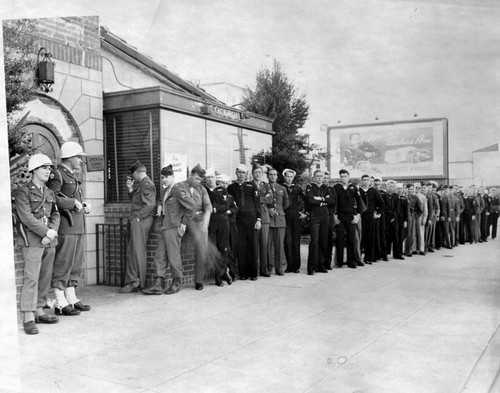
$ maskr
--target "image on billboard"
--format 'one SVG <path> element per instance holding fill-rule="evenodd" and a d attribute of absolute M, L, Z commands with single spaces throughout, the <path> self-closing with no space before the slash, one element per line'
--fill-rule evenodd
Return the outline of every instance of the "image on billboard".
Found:
<path fill-rule="evenodd" d="M 426 120 L 334 127 L 328 127 L 329 136 L 330 170 L 334 173 L 343 168 L 349 170 L 351 176 L 358 177 L 364 174 L 377 175 L 387 178 L 433 178 L 446 177 L 447 145 L 447 135 L 446 119 Z"/>

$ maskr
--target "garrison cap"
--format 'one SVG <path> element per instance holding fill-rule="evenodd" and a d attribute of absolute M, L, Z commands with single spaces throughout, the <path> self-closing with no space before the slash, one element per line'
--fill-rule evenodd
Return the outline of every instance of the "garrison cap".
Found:
<path fill-rule="evenodd" d="M 164 177 L 172 176 L 174 174 L 172 165 L 168 165 L 168 166 L 162 168 L 161 171 L 161 175 L 166 176 Z"/>
<path fill-rule="evenodd" d="M 191 174 L 197 174 L 202 177 L 205 176 L 206 171 L 201 167 L 199 163 L 191 170 Z"/>
<path fill-rule="evenodd" d="M 146 172 L 146 168 L 140 161 L 136 161 L 129 169 L 130 172 L 133 173 L 136 171 L 141 172 Z"/>

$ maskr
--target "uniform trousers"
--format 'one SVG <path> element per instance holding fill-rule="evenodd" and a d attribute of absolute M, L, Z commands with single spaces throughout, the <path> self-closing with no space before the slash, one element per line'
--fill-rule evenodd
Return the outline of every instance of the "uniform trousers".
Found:
<path fill-rule="evenodd" d="M 435 217 L 428 220 L 426 221 L 425 226 L 425 248 L 424 252 L 426 252 L 430 249 L 434 249 L 433 240 L 434 230 L 436 221 Z"/>
<path fill-rule="evenodd" d="M 269 260 L 273 262 L 276 274 L 282 273 L 284 261 L 282 259 L 284 240 L 286 228 L 284 227 L 270 227 L 269 230 L 268 248 Z M 271 262 L 268 270 L 269 274 L 272 270 L 272 265 Z"/>
<path fill-rule="evenodd" d="M 480 227 L 481 238 L 483 241 L 487 240 L 488 234 L 488 221 L 489 215 L 486 215 L 486 213 L 484 210 L 481 214 L 481 229 Z"/>
<path fill-rule="evenodd" d="M 497 231 L 498 221 L 499 214 L 495 212 L 492 212 L 489 217 L 489 226 L 491 226 L 491 238 L 494 239 L 495 239 L 497 235 Z"/>
<path fill-rule="evenodd" d="M 144 288 L 146 281 L 147 253 L 147 242 L 150 230 L 153 223 L 153 217 L 147 217 L 139 221 L 135 218 L 130 221 L 130 239 L 128 245 L 128 262 L 126 268 L 126 275 L 125 284 L 130 284 Z"/>
<path fill-rule="evenodd" d="M 236 221 L 230 221 L 229 226 L 229 248 L 228 252 L 229 266 L 230 272 L 233 278 L 239 276 L 238 262 L 237 253 L 238 245 L 237 247 L 238 237 L 238 230 L 237 226 Z"/>
<path fill-rule="evenodd" d="M 182 264 L 180 250 L 182 237 L 178 234 L 178 227 L 165 230 L 161 230 L 158 237 L 158 243 L 154 258 L 155 270 L 155 278 L 161 278 L 165 279 L 167 272 L 167 267 L 170 267 L 172 278 L 182 278 Z"/>
<path fill-rule="evenodd" d="M 399 228 L 397 219 L 393 219 L 393 221 L 387 223 L 387 254 L 390 254 L 392 248 L 393 257 L 402 257 L 402 252 L 401 245 L 399 239 Z"/>
<path fill-rule="evenodd" d="M 440 231 L 441 235 L 441 246 L 443 246 L 449 248 L 451 247 L 450 236 L 450 223 L 446 217 L 444 220 L 440 220 L 439 222 L 441 229 Z"/>
<path fill-rule="evenodd" d="M 408 214 L 407 229 L 405 241 L 405 245 L 404 249 L 406 255 L 410 255 L 412 253 L 414 238 L 416 221 L 414 213 L 411 212 Z"/>
<path fill-rule="evenodd" d="M 300 255 L 300 251 L 301 221 L 299 217 L 286 217 L 285 246 L 285 255 L 287 263 L 287 270 L 293 272 L 299 270 L 301 265 Z"/>
<path fill-rule="evenodd" d="M 219 213 L 212 214 L 208 232 L 209 230 L 209 237 L 212 243 L 215 244 L 222 258 L 222 263 L 217 263 L 215 267 L 216 271 L 215 274 L 218 281 L 226 272 L 227 268 L 234 272 L 234 263 L 229 257 L 229 221 L 226 213 L 225 212 L 221 214 Z"/>
<path fill-rule="evenodd" d="M 195 252 L 195 283 L 202 283 L 204 279 L 206 271 L 207 250 L 208 240 L 208 229 L 204 229 L 204 221 L 202 220 L 189 219 L 187 223 L 187 227 L 189 231 L 193 236 L 194 240 Z"/>
<path fill-rule="evenodd" d="M 333 214 L 329 214 L 329 222 L 328 231 L 327 246 L 326 253 L 325 268 L 331 268 L 332 261 L 332 257 L 334 242 L 335 223 Z"/>
<path fill-rule="evenodd" d="M 239 273 L 240 277 L 250 278 L 256 278 L 258 273 L 257 256 L 255 246 L 255 234 L 256 214 L 244 212 L 238 214 L 236 218 L 236 222 L 238 230 L 238 259 Z"/>
<path fill-rule="evenodd" d="M 369 262 L 375 261 L 376 257 L 376 238 L 375 233 L 377 228 L 376 221 L 379 219 L 375 219 L 372 212 L 365 212 L 362 216 L 362 235 L 361 239 L 362 243 L 362 248 L 364 252 L 365 260 Z"/>
<path fill-rule="evenodd" d="M 336 266 L 343 266 L 344 245 L 347 249 L 347 264 L 352 267 L 357 266 L 357 263 L 360 262 L 360 256 L 357 251 L 356 246 L 356 230 L 357 224 L 352 224 L 353 215 L 344 215 L 346 216 L 339 215 L 337 219 L 341 222 L 336 227 L 337 232 L 336 253 Z"/>
<path fill-rule="evenodd" d="M 310 239 L 307 269 L 308 273 L 316 271 L 324 270 L 325 263 L 326 259 L 328 236 L 329 216 L 327 212 L 318 211 L 318 212 L 311 212 L 310 231 L 311 241 Z"/>
<path fill-rule="evenodd" d="M 262 223 L 260 231 L 255 230 L 255 235 L 254 239 L 255 243 L 256 254 L 258 261 L 259 270 L 260 274 L 268 274 L 269 267 L 268 266 L 268 243 L 270 223 Z"/>
<path fill-rule="evenodd" d="M 48 292 L 50 288 L 55 251 L 55 247 L 22 247 L 22 253 L 24 261 L 24 275 L 20 301 L 20 311 L 25 312 L 34 312 L 38 308 L 43 308 L 46 304 Z"/>
<path fill-rule="evenodd" d="M 425 222 L 422 221 L 422 214 L 421 214 L 416 217 L 415 228 L 415 249 L 420 252 L 424 252 L 425 250 Z"/>
<path fill-rule="evenodd" d="M 77 287 L 81 278 L 84 249 L 84 234 L 60 234 L 58 237 L 58 243 L 56 247 L 56 253 L 53 265 L 52 288 L 57 288 L 61 290 L 71 286 Z"/>

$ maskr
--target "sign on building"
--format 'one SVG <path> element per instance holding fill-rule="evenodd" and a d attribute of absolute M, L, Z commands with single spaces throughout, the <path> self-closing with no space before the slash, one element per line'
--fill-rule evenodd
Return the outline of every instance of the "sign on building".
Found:
<path fill-rule="evenodd" d="M 174 153 L 175 154 L 171 154 L 165 153 L 163 159 L 162 167 L 169 165 L 172 165 L 175 181 L 176 183 L 187 179 L 188 161 L 187 156 Z"/>

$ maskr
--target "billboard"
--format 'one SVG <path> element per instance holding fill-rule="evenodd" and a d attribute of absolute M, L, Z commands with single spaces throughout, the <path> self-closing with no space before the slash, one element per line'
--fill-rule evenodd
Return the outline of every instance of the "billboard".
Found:
<path fill-rule="evenodd" d="M 330 155 L 328 166 L 333 178 L 341 168 L 347 169 L 352 177 L 359 177 L 366 173 L 375 176 L 380 176 L 385 179 L 392 178 L 402 179 L 443 178 L 448 178 L 447 125 L 447 118 L 417 120 L 328 127 L 327 131 L 328 143 L 328 151 Z"/>

